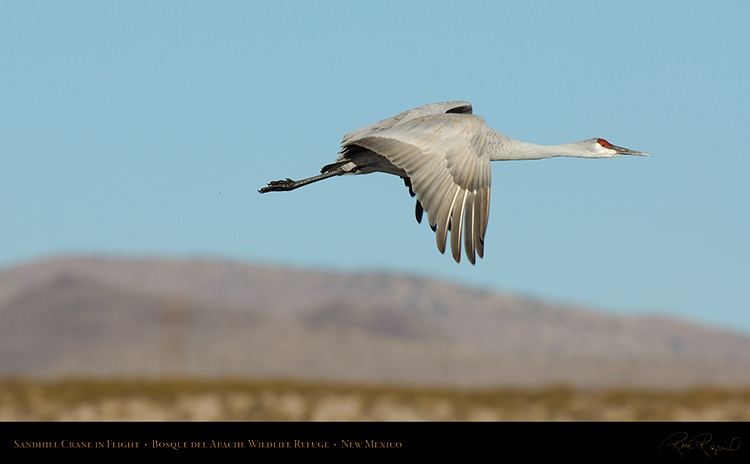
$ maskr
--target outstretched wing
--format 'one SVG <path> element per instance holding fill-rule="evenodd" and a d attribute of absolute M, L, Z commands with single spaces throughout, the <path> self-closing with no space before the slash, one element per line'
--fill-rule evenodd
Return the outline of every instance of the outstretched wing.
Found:
<path fill-rule="evenodd" d="M 475 263 L 475 253 L 483 257 L 483 244 L 489 213 L 491 174 L 489 157 L 483 154 L 487 131 L 483 118 L 469 114 L 457 114 L 447 113 L 443 110 L 426 114 L 413 114 L 394 123 L 381 124 L 395 119 L 384 121 L 349 134 L 344 139 L 347 145 L 356 145 L 381 155 L 408 175 L 412 188 L 428 217 L 430 225 L 436 232 L 437 246 L 441 253 L 445 251 L 448 231 L 451 231 L 451 251 L 456 262 L 460 261 L 462 234 L 467 258 L 471 263 Z"/>
<path fill-rule="evenodd" d="M 470 103 L 462 101 L 449 101 L 429 104 L 405 111 L 397 115 L 377 122 L 353 131 L 345 135 L 342 142 L 342 146 L 348 145 L 354 140 L 361 138 L 368 135 L 373 135 L 381 131 L 392 128 L 397 125 L 417 117 L 449 113 L 472 114 L 472 107 Z"/>

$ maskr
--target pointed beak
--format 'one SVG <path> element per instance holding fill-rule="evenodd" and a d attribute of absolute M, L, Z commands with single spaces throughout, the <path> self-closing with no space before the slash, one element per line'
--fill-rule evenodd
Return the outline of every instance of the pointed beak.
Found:
<path fill-rule="evenodd" d="M 617 151 L 618 156 L 619 155 L 626 155 L 647 156 L 652 156 L 651 154 L 637 151 L 626 148 L 615 146 L 612 147 Z"/>

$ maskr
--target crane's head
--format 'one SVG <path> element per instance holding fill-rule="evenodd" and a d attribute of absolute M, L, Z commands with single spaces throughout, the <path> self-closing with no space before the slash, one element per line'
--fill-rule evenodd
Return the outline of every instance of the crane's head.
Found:
<path fill-rule="evenodd" d="M 586 141 L 590 146 L 593 152 L 593 157 L 615 157 L 623 155 L 652 156 L 650 154 L 629 149 L 613 145 L 603 138 L 595 138 Z"/>

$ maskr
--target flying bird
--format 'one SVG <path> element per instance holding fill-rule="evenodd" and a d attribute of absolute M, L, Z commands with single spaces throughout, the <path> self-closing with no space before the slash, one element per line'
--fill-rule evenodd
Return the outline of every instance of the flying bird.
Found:
<path fill-rule="evenodd" d="M 473 114 L 471 103 L 460 101 L 451 101 L 423 105 L 351 132 L 344 136 L 338 158 L 321 169 L 321 174 L 297 181 L 288 179 L 270 182 L 258 192 L 289 191 L 305 185 L 335 176 L 381 172 L 400 176 L 416 201 L 415 217 L 420 224 L 425 211 L 430 226 L 436 234 L 437 247 L 441 253 L 445 252 L 449 230 L 452 256 L 456 262 L 460 262 L 462 233 L 466 258 L 474 265 L 476 255 L 483 257 L 485 236 L 489 213 L 491 174 L 490 161 L 539 159 L 562 156 L 586 158 L 609 158 L 625 155 L 652 156 L 645 153 L 616 146 L 601 138 L 596 138 L 558 145 L 540 145 L 514 140 L 488 127 L 482 117 Z"/>

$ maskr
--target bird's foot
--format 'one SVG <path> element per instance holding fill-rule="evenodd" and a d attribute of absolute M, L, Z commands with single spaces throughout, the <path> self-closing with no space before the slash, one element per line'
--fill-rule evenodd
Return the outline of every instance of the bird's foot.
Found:
<path fill-rule="evenodd" d="M 259 193 L 266 193 L 272 191 L 285 191 L 293 189 L 297 186 L 297 182 L 289 178 L 283 180 L 273 181 L 269 182 L 267 186 L 259 189 Z"/>

